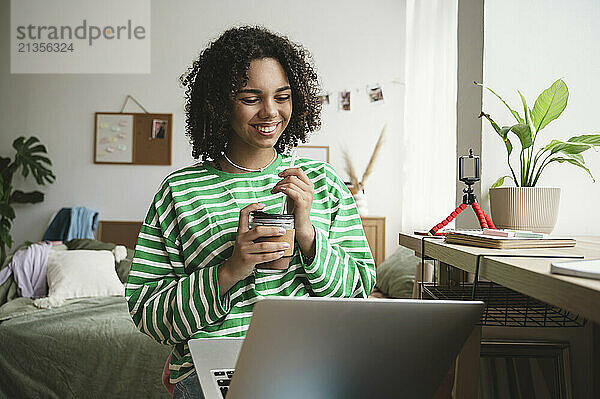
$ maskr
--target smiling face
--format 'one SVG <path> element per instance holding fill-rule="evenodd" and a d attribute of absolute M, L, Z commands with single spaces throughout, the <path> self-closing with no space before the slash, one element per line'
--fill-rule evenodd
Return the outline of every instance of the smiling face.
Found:
<path fill-rule="evenodd" d="M 247 74 L 249 79 L 246 85 L 242 87 L 234 99 L 231 116 L 231 126 L 234 133 L 231 138 L 230 146 L 238 150 L 244 148 L 248 150 L 261 150 L 273 148 L 289 122 L 292 112 L 292 93 L 286 73 L 280 63 L 272 58 L 265 58 L 251 61 Z"/>

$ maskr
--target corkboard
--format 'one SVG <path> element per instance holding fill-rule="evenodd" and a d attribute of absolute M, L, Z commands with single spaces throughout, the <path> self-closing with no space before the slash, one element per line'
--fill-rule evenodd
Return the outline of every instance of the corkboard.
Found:
<path fill-rule="evenodd" d="M 130 113 L 119 113 L 97 112 L 95 118 L 94 163 L 99 164 L 165 165 L 171 165 L 172 139 L 172 114 Z"/>

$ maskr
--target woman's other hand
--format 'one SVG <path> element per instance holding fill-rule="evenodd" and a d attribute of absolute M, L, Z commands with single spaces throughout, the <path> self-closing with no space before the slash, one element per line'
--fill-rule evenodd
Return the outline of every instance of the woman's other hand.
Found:
<path fill-rule="evenodd" d="M 295 228 L 296 239 L 305 255 L 314 256 L 314 250 L 315 232 L 310 220 L 310 213 L 314 196 L 314 186 L 304 171 L 300 168 L 289 168 L 278 174 L 282 178 L 271 191 L 273 193 L 282 192 L 293 201 L 293 212 L 295 216 Z"/>

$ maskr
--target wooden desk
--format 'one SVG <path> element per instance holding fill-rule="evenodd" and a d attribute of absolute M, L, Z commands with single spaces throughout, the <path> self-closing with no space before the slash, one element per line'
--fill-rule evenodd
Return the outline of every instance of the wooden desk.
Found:
<path fill-rule="evenodd" d="M 586 258 L 600 258 L 600 237 L 576 237 L 578 243 L 574 248 L 552 249 L 526 249 L 498 250 L 467 246 L 445 244 L 442 238 L 427 237 L 425 241 L 424 250 L 425 256 L 460 270 L 471 273 L 475 272 L 478 255 L 486 255 L 480 261 L 479 278 L 488 280 L 560 308 L 589 320 L 585 328 L 580 330 L 555 328 L 517 328 L 512 329 L 504 327 L 486 327 L 480 332 L 475 331 L 474 335 L 488 336 L 488 339 L 498 339 L 497 333 L 510 335 L 509 340 L 528 341 L 550 340 L 569 341 L 572 345 L 571 366 L 573 384 L 572 391 L 575 398 L 597 398 L 600 391 L 600 381 L 597 377 L 600 365 L 600 280 L 589 279 L 550 274 L 550 263 L 561 259 L 513 257 L 494 257 L 495 254 L 564 255 L 582 255 Z M 457 359 L 453 398 L 465 397 L 477 398 L 477 390 L 473 388 L 473 382 L 478 380 L 479 368 L 479 347 L 474 336 L 469 346 L 468 342 Z M 400 233 L 399 244 L 415 251 L 417 255 L 421 255 L 422 236 Z"/>
<path fill-rule="evenodd" d="M 577 244 L 574 248 L 496 250 L 460 245 L 445 244 L 443 238 L 425 238 L 425 256 L 429 257 L 467 272 L 475 273 L 477 255 L 486 255 L 480 262 L 479 278 L 488 280 L 568 311 L 600 324 L 600 280 L 564 276 L 549 273 L 551 261 L 557 261 L 561 259 L 528 258 L 518 257 L 512 258 L 494 257 L 494 254 L 582 255 L 586 258 L 600 258 L 600 237 L 577 237 Z M 413 250 L 420 256 L 421 252 L 421 237 L 416 235 L 400 233 L 399 244 Z"/>

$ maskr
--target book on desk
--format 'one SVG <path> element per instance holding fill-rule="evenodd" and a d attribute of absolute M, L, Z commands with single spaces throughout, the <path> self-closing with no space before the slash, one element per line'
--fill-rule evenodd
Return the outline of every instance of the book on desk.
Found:
<path fill-rule="evenodd" d="M 576 240 L 571 238 L 543 236 L 542 238 L 513 236 L 505 237 L 494 235 L 489 235 L 485 234 L 481 231 L 455 231 L 445 235 L 445 243 L 452 244 L 468 245 L 493 249 L 516 249 L 539 248 L 555 248 L 572 247 L 576 245 Z"/>

